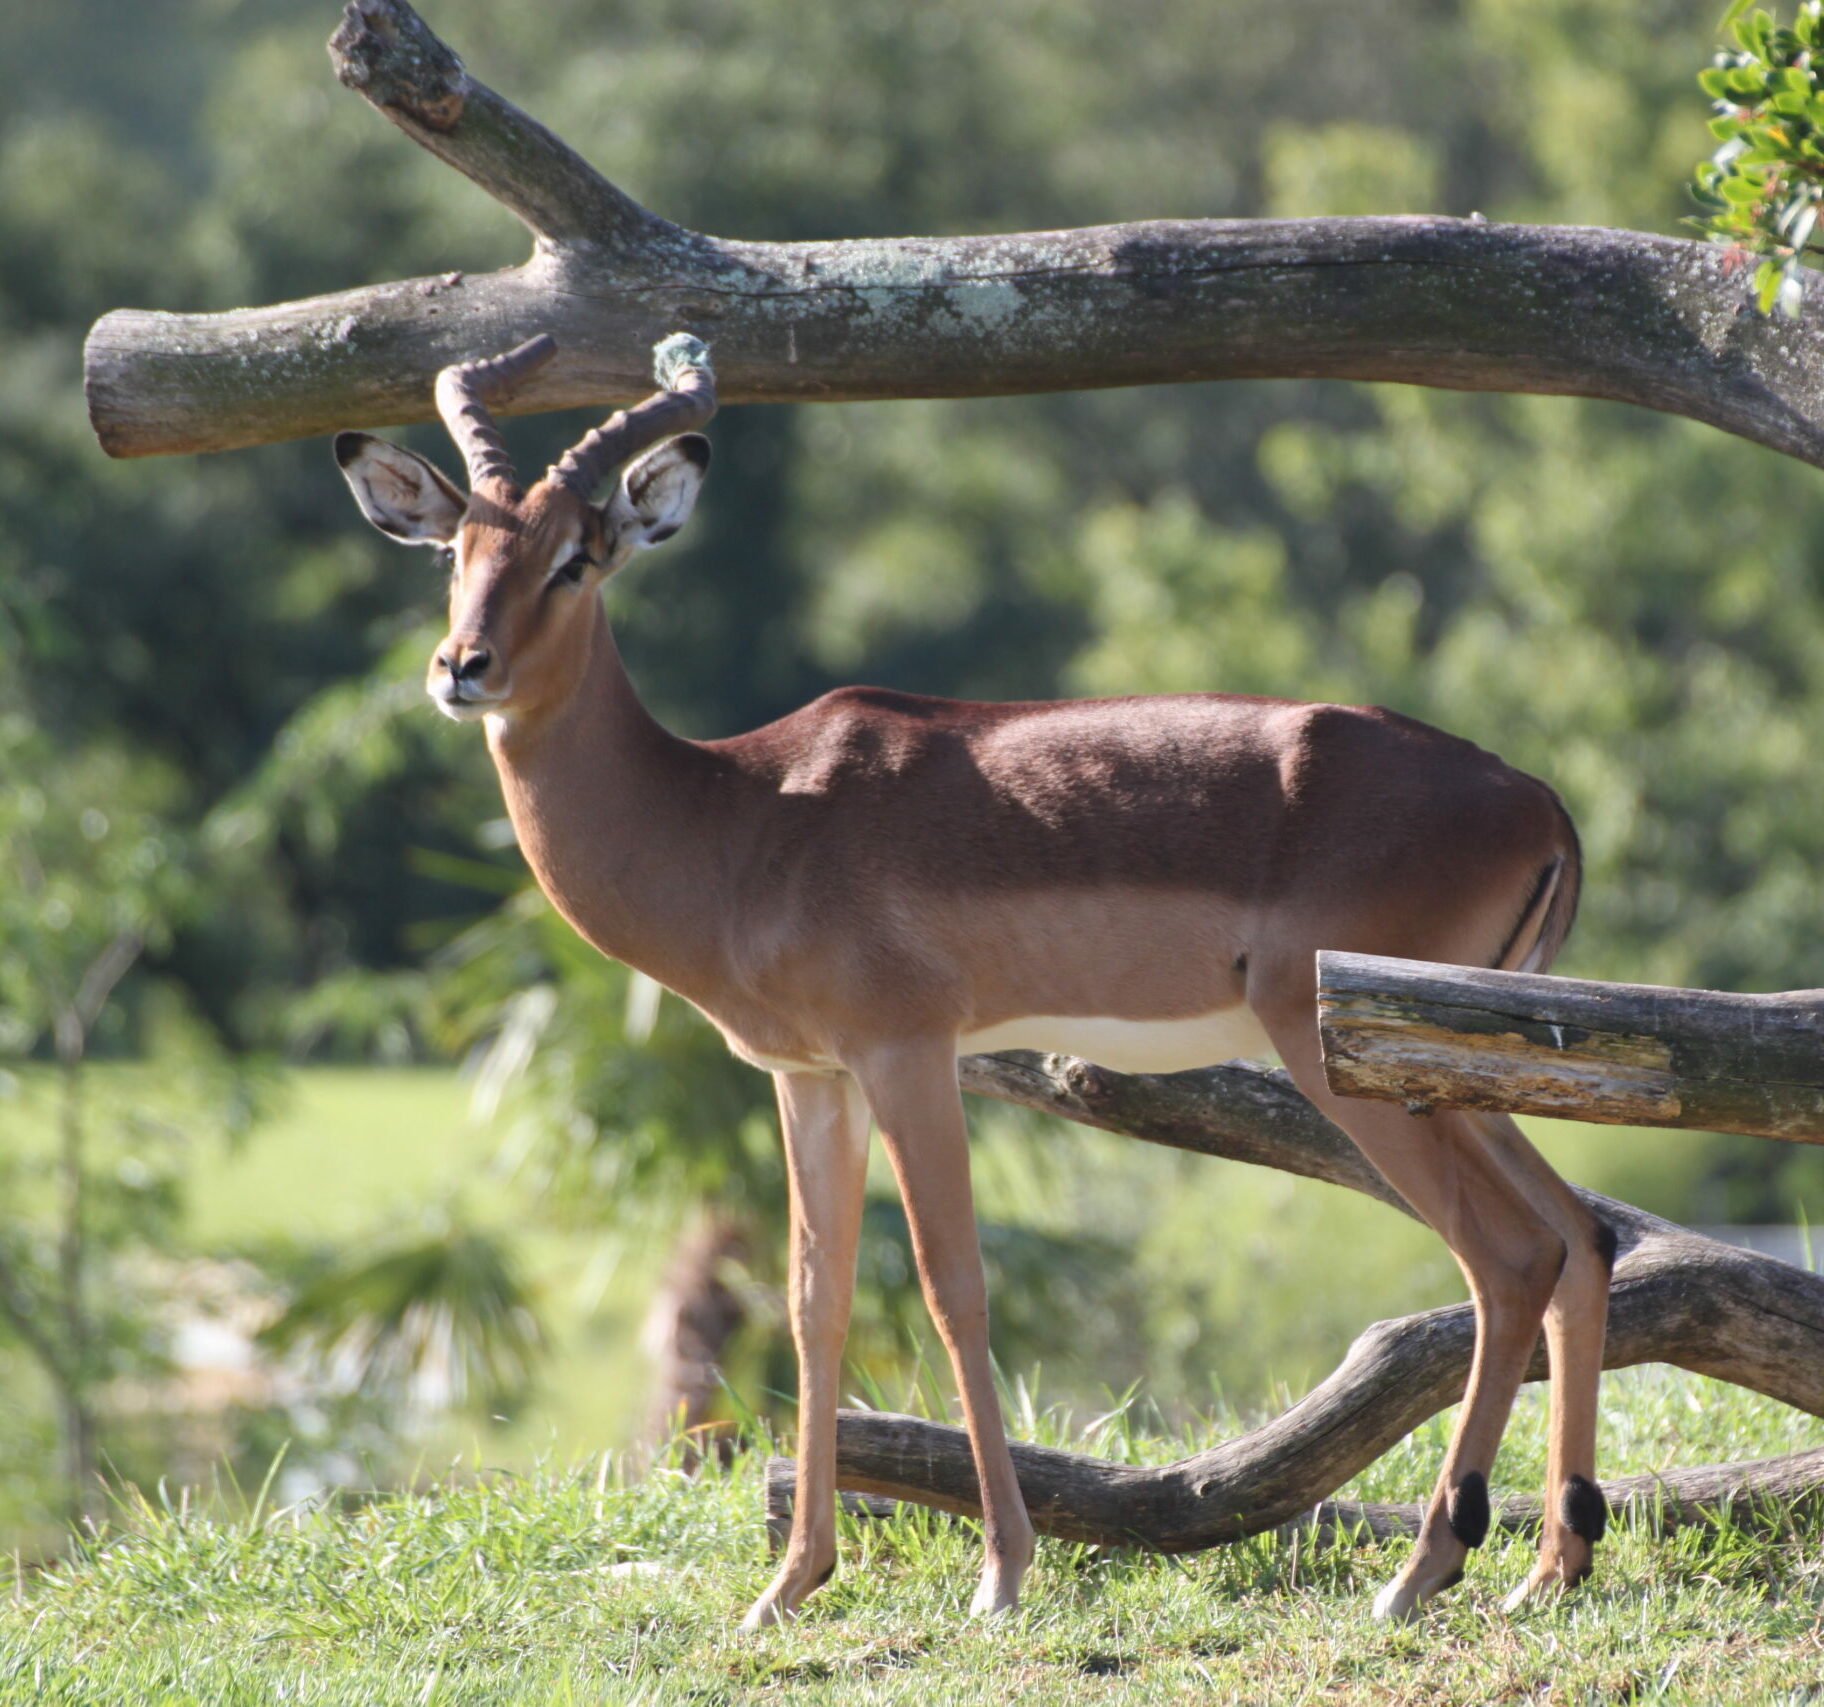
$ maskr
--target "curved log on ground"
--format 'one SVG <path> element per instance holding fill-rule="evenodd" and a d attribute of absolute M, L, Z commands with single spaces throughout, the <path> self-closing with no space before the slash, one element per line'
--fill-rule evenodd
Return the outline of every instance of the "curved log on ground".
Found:
<path fill-rule="evenodd" d="M 1633 232 L 1434 218 L 1162 221 L 1007 235 L 783 243 L 730 241 L 683 229 L 639 206 L 538 123 L 475 79 L 404 0 L 350 0 L 330 51 L 340 81 L 517 215 L 536 238 L 527 264 L 488 275 L 447 274 L 217 315 L 111 312 L 92 328 L 84 358 L 91 422 L 112 456 L 222 450 L 362 425 L 431 419 L 433 377 L 442 366 L 549 331 L 561 353 L 512 403 L 518 413 L 628 400 L 647 391 L 646 353 L 658 338 L 682 327 L 713 343 L 724 403 L 994 395 L 1214 379 L 1321 377 L 1607 398 L 1688 416 L 1824 467 L 1824 312 L 1807 303 L 1797 322 L 1756 313 L 1746 270 L 1714 246 Z"/>
<path fill-rule="evenodd" d="M 1594 981 L 1326 951 L 1319 954 L 1318 1010 L 1327 1081 L 1340 1095 L 1557 1116 L 1597 1123 L 1674 1126 L 1824 1144 L 1824 990 L 1742 994 Z"/>
<path fill-rule="evenodd" d="M 1824 1501 L 1824 1447 L 1768 1459 L 1680 1468 L 1613 1479 L 1602 1484 L 1612 1515 L 1624 1524 L 1646 1524 L 1662 1535 L 1682 1527 L 1723 1525 L 1750 1530 L 1781 1530 L 1796 1517 L 1811 1516 Z M 1379 1541 L 1415 1536 L 1423 1523 L 1424 1505 L 1326 1500 L 1280 1528 L 1290 1536 L 1314 1526 L 1319 1540 L 1361 1537 Z M 774 1458 L 765 1466 L 764 1495 L 768 1535 L 777 1548 L 788 1539 L 796 1487 L 796 1465 L 791 1459 Z M 1543 1501 L 1531 1496 L 1509 1496 L 1494 1505 L 1492 1520 L 1495 1527 L 1509 1533 L 1536 1534 L 1543 1516 Z M 903 1502 L 884 1495 L 844 1492 L 841 1505 L 853 1516 L 876 1521 L 895 1517 Z"/>
<path fill-rule="evenodd" d="M 1136 1468 L 1050 1448 L 1016 1444 L 1014 1461 L 1036 1528 L 1055 1537 L 1180 1553 L 1226 1543 L 1302 1518 L 1422 1422 L 1461 1398 L 1473 1347 L 1474 1317 L 1467 1303 L 1374 1325 L 1359 1337 L 1338 1369 L 1290 1410 L 1250 1433 L 1168 1466 Z M 1763 1255 L 1730 1247 L 1613 1199 L 1584 1191 L 1585 1201 L 1617 1231 L 1618 1244 L 1605 1367 L 1662 1361 L 1755 1390 L 1824 1417 L 1824 1279 Z M 1166 1076 L 1122 1075 L 1062 1056 L 969 1057 L 961 1068 L 966 1089 L 1151 1142 L 1281 1169 L 1397 1202 L 1348 1139 L 1299 1094 L 1285 1073 L 1239 1066 Z M 921 1419 L 845 1410 L 838 1421 L 838 1479 L 842 1487 L 969 1514 L 979 1511 L 973 1465 L 963 1431 Z M 1787 1496 L 1824 1484 L 1824 1454 L 1808 1452 L 1769 1471 Z M 1547 1374 L 1541 1349 L 1528 1379 Z"/>
<path fill-rule="evenodd" d="M 1824 1447 L 1760 1460 L 1686 1467 L 1618 1478 L 1602 1483 L 1612 1513 L 1625 1523 L 1648 1524 L 1661 1534 L 1689 1526 L 1727 1526 L 1752 1530 L 1783 1530 L 1795 1519 L 1812 1516 L 1824 1502 Z M 1426 1512 L 1423 1505 L 1325 1500 L 1314 1513 L 1320 1535 L 1366 1534 L 1378 1540 L 1417 1535 Z M 1539 1531 L 1544 1502 L 1533 1496 L 1510 1496 L 1496 1504 L 1492 1522 L 1504 1531 L 1531 1534 Z"/>

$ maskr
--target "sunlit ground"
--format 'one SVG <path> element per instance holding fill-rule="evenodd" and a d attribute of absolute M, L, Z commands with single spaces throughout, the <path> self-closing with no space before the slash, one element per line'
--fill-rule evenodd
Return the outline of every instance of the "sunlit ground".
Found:
<path fill-rule="evenodd" d="M 1463 1582 L 1403 1629 L 1370 1624 L 1366 1604 L 1406 1547 L 1272 1538 L 1171 1560 L 1042 1542 L 1023 1610 L 990 1626 L 963 1617 L 980 1552 L 976 1530 L 925 1513 L 843 1528 L 841 1570 L 794 1627 L 744 1636 L 734 1623 L 768 1575 L 756 1452 L 692 1481 L 662 1470 L 628 1486 L 585 1469 L 479 1479 L 349 1509 L 248 1505 L 230 1517 L 173 1514 L 152 1504 L 120 1511 L 118 1530 L 51 1575 L 23 1577 L 0 1610 L 0 1688 L 6 1699 L 362 1702 L 606 1701 L 1041 1702 L 1208 1700 L 1259 1702 L 1728 1701 L 1814 1698 L 1824 1577 L 1816 1517 L 1771 1532 L 1620 1528 L 1601 1549 L 1600 1578 L 1569 1602 L 1506 1617 L 1499 1598 L 1528 1568 L 1530 1543 L 1493 1537 Z M 1824 1428 L 1757 1397 L 1666 1371 L 1612 1379 L 1603 1415 L 1604 1457 L 1615 1472 L 1815 1445 Z M 1350 1491 L 1369 1497 L 1406 1497 L 1430 1478 L 1447 1418 L 1392 1452 Z M 1496 1485 L 1535 1487 L 1543 1465 L 1542 1405 L 1524 1397 Z M 1114 1426 L 1092 1443 L 1117 1459 L 1156 1459 L 1179 1448 Z M 1041 1418 L 1041 1438 L 1073 1439 L 1069 1426 Z M 1203 1438 L 1226 1434 L 1238 1419 L 1214 1415 Z"/>

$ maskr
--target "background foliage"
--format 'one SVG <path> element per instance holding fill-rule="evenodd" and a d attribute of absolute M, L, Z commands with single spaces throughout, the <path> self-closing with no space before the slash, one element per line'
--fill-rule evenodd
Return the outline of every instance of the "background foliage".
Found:
<path fill-rule="evenodd" d="M 513 221 L 338 90 L 323 61 L 327 0 L 35 0 L 0 11 L 0 773 L 0 1063 L 46 1057 L 43 966 L 125 907 L 146 941 L 94 1044 L 185 1090 L 204 1059 L 469 1060 L 508 1114 L 511 1187 L 544 1228 L 658 1242 L 708 1204 L 776 1237 L 780 1186 L 763 1080 L 729 1064 L 701 1025 L 584 953 L 525 896 L 480 742 L 429 713 L 416 684 L 435 627 L 435 579 L 360 524 L 320 443 L 179 462 L 107 464 L 85 426 L 80 337 L 107 307 L 221 308 L 405 274 L 516 261 L 525 243 Z M 746 728 L 846 679 L 975 697 L 1211 689 L 1381 701 L 1475 738 L 1554 783 L 1582 826 L 1590 873 L 1566 971 L 1742 989 L 1814 985 L 1824 918 L 1824 598 L 1814 472 L 1688 423 L 1587 403 L 1288 382 L 999 401 L 731 411 L 718 421 L 716 478 L 687 535 L 611 596 L 632 669 L 659 715 L 693 736 Z M 1714 7 L 1689 0 L 1355 0 L 1266 9 L 1217 0 L 741 0 L 548 0 L 535 8 L 433 0 L 426 13 L 487 80 L 545 119 L 645 203 L 688 224 L 751 238 L 983 230 L 1146 217 L 1425 211 L 1678 229 L 1704 132 Z M 981 1151 L 1008 1357 L 1031 1358 L 1052 1283 L 1080 1302 L 1090 1353 L 1053 1377 L 1075 1392 L 1143 1377 L 1162 1403 L 1304 1370 L 1354 1329 L 1382 1271 L 1449 1287 L 1443 1255 L 1393 1229 L 1315 1297 L 1298 1240 L 1328 1215 L 1274 1182 L 1229 1182 L 1237 1235 L 1212 1239 L 1210 1170 L 1000 1120 Z M 409 1272 L 520 1312 L 529 1300 L 460 1216 L 342 1248 L 257 1252 L 287 1298 L 320 1298 L 340 1333 L 363 1287 Z M 1812 1153 L 1720 1143 L 1662 1164 L 1617 1147 L 1656 1209 L 1700 1219 L 1788 1219 L 1824 1186 Z M 870 1240 L 875 1379 L 909 1330 L 903 1249 Z M 756 1253 L 747 1392 L 785 1386 Z M 530 462 L 583 418 L 514 424 Z M 38 891 L 20 880 L 20 827 L 54 853 Z M 160 1147 L 160 1193 L 180 1198 L 193 1145 Z M 507 1335 L 496 1362 L 523 1373 L 533 1341 Z M 13 1440 L 40 1426 L 25 1388 Z"/>

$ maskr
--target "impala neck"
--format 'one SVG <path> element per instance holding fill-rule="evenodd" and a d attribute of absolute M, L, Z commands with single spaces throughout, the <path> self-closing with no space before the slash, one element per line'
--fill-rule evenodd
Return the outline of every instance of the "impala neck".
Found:
<path fill-rule="evenodd" d="M 598 605 L 592 616 L 581 673 L 569 696 L 520 718 L 487 718 L 488 740 L 520 847 L 545 894 L 577 930 L 605 953 L 692 997 L 713 983 L 719 936 L 714 899 L 722 891 L 717 872 L 724 857 L 714 818 L 723 767 L 700 747 L 667 731 L 645 710 L 626 672 L 605 614 Z"/>

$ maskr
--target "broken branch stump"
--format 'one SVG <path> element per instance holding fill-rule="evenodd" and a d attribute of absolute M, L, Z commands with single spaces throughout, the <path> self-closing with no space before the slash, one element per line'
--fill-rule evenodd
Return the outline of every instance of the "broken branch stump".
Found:
<path fill-rule="evenodd" d="M 1564 1117 L 1599 1123 L 1682 1127 L 1824 1144 L 1824 990 L 1748 995 L 1580 980 L 1325 951 L 1318 956 L 1318 1007 L 1327 1081 L 1339 1095 Z"/>

